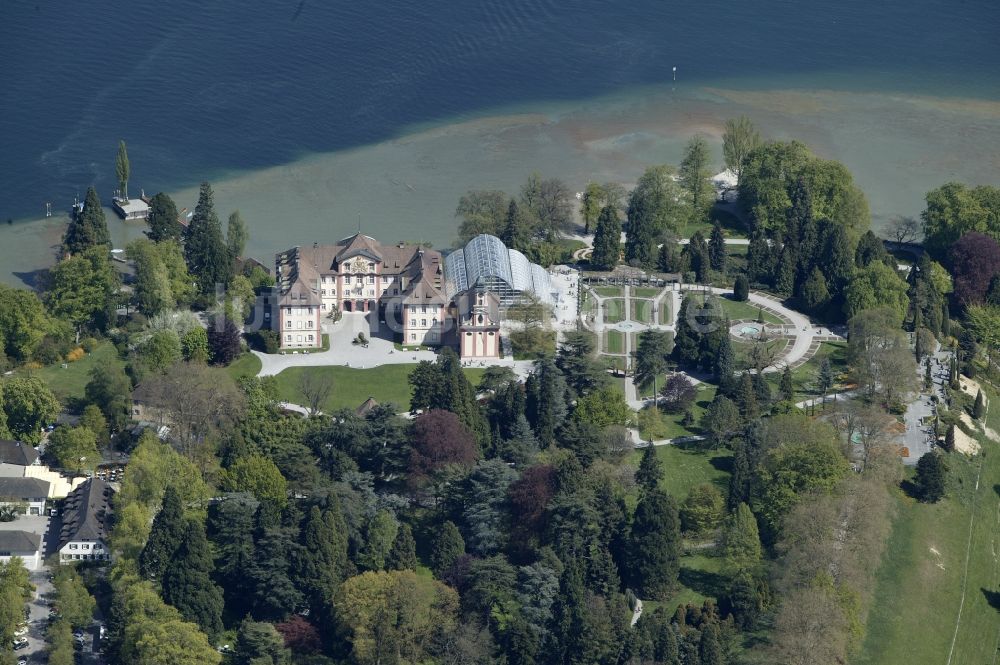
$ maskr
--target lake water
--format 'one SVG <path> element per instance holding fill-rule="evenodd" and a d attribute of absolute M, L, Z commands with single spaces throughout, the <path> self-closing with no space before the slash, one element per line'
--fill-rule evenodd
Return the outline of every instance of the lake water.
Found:
<path fill-rule="evenodd" d="M 647 164 L 678 161 L 682 144 L 695 132 L 706 133 L 717 147 L 724 119 L 745 112 L 772 138 L 802 138 L 819 154 L 846 162 L 869 197 L 877 225 L 894 214 L 919 214 L 924 192 L 950 179 L 1000 183 L 1000 4 L 988 1 L 842 0 L 836 3 L 696 1 L 498 0 L 359 2 L 305 0 L 247 3 L 234 0 L 161 2 L 47 3 L 8 0 L 0 5 L 0 220 L 16 220 L 0 226 L 0 279 L 20 283 L 51 261 L 71 201 L 93 183 L 107 201 L 113 191 L 116 141 L 126 139 L 132 163 L 131 193 L 169 191 L 181 207 L 194 207 L 198 181 L 212 180 L 221 217 L 238 206 L 251 226 L 250 253 L 264 259 L 288 245 L 337 240 L 359 227 L 383 240 L 424 240 L 446 247 L 454 236 L 456 199 L 469 188 L 515 189 L 531 170 L 562 178 L 578 190 L 590 179 L 632 182 Z M 108 212 L 117 245 L 141 233 L 141 226 L 122 224 Z M 57 217 L 40 221 L 45 202 L 52 202 Z"/>

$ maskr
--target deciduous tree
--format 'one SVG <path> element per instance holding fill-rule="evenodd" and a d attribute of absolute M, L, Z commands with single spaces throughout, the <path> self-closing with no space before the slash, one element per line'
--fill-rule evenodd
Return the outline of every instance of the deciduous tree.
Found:
<path fill-rule="evenodd" d="M 723 153 L 726 167 L 737 176 L 737 186 L 741 181 L 744 161 L 749 154 L 761 144 L 761 136 L 749 118 L 744 115 L 737 118 L 726 120 L 723 136 Z"/>
<path fill-rule="evenodd" d="M 92 471 L 100 461 L 100 454 L 97 447 L 96 436 L 93 431 L 85 427 L 70 427 L 64 426 L 58 428 L 51 433 L 46 448 L 46 454 L 52 457 L 57 467 L 75 472 Z"/>
<path fill-rule="evenodd" d="M 6 426 L 16 439 L 34 445 L 41 441 L 41 428 L 55 421 L 60 409 L 57 399 L 42 379 L 36 376 L 16 376 L 3 382 L 2 386 L 3 410 L 6 416 Z"/>

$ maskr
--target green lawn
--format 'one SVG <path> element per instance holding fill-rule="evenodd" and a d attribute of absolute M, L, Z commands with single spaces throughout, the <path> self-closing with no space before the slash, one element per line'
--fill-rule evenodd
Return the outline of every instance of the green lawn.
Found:
<path fill-rule="evenodd" d="M 260 359 L 252 353 L 245 353 L 225 369 L 235 381 L 240 378 L 256 376 L 260 371 L 262 367 Z"/>
<path fill-rule="evenodd" d="M 748 369 L 752 366 L 751 355 L 754 343 L 750 342 L 745 342 L 734 339 L 732 345 L 734 352 L 735 363 L 738 370 Z M 776 359 L 781 357 L 785 353 L 786 349 L 790 342 L 785 339 L 773 339 L 766 343 L 770 353 Z"/>
<path fill-rule="evenodd" d="M 124 366 L 124 362 L 119 358 L 116 348 L 109 342 L 101 342 L 92 352 L 75 362 L 67 363 L 64 369 L 61 362 L 38 369 L 24 369 L 18 370 L 19 374 L 29 374 L 40 377 L 49 387 L 64 406 L 68 400 L 83 398 L 85 386 L 90 380 L 90 371 L 98 366 L 113 365 Z"/>
<path fill-rule="evenodd" d="M 865 642 L 853 665 L 995 664 L 1000 634 L 1000 564 L 996 552 L 1000 551 L 997 523 L 1000 516 L 1000 456 L 995 443 L 984 443 L 985 457 L 969 459 L 957 454 L 948 455 L 950 474 L 948 494 L 939 504 L 921 504 L 900 493 L 897 498 L 898 514 L 876 578 L 875 599 L 869 617 Z M 988 419 L 992 428 L 1000 428 L 1000 414 L 995 409 Z M 976 474 L 981 461 L 983 470 L 976 490 Z M 968 579 L 963 578 L 968 551 Z M 963 587 L 966 594 L 958 622 Z M 971 547 L 967 547 L 972 516 Z M 948 657 L 954 637 L 954 653 Z"/>
<path fill-rule="evenodd" d="M 816 379 L 824 358 L 829 358 L 835 377 L 843 375 L 847 370 L 847 342 L 822 342 L 815 355 L 807 362 L 792 370 L 793 385 L 797 393 L 805 395 L 819 395 L 815 385 Z M 835 390 L 843 385 L 839 382 L 833 386 Z"/>
<path fill-rule="evenodd" d="M 306 372 L 332 375 L 334 387 L 330 396 L 321 408 L 327 412 L 343 408 L 354 409 L 370 396 L 380 403 L 394 403 L 401 411 L 409 408 L 410 394 L 408 376 L 416 364 L 397 364 L 365 369 L 338 366 L 318 367 L 296 367 L 285 369 L 276 376 L 280 400 L 300 404 L 307 402 L 298 387 L 301 375 Z M 462 370 L 473 385 L 477 385 L 486 369 L 480 368 L 468 368 Z"/>
<path fill-rule="evenodd" d="M 594 291 L 600 296 L 605 297 L 624 297 L 624 289 L 621 287 L 594 287 Z"/>
<path fill-rule="evenodd" d="M 645 440 L 651 438 L 655 439 L 672 438 L 700 434 L 701 431 L 697 424 L 715 396 L 717 389 L 715 385 L 705 383 L 697 384 L 698 391 L 695 401 L 692 405 L 691 411 L 696 423 L 689 428 L 684 427 L 680 422 L 684 414 L 670 414 L 661 412 L 661 430 L 651 432 L 642 427 L 640 433 Z M 642 397 L 652 397 L 652 384 L 642 387 L 637 387 L 637 393 Z M 660 377 L 657 381 L 657 389 L 661 388 L 666 377 Z"/>
<path fill-rule="evenodd" d="M 604 301 L 604 319 L 606 323 L 617 323 L 623 321 L 625 317 L 625 299 L 612 299 Z"/>
<path fill-rule="evenodd" d="M 704 483 L 712 483 L 723 493 L 727 492 L 732 458 L 732 452 L 728 450 L 706 450 L 697 443 L 688 446 L 668 445 L 656 446 L 656 452 L 662 464 L 665 473 L 659 486 L 671 494 L 679 503 L 684 500 L 691 488 Z M 630 462 L 637 466 L 641 458 L 642 450 L 636 450 L 631 456 Z"/>
<path fill-rule="evenodd" d="M 731 320 L 757 320 L 761 313 L 760 307 L 749 302 L 739 302 L 726 297 L 719 297 L 723 309 Z M 784 323 L 780 318 L 766 311 L 763 311 L 763 319 L 765 323 L 779 324 Z"/>
<path fill-rule="evenodd" d="M 631 290 L 630 294 L 635 297 L 640 298 L 645 298 L 654 299 L 659 295 L 662 290 L 661 288 L 640 287 L 636 287 Z"/>
<path fill-rule="evenodd" d="M 631 319 L 643 323 L 649 323 L 651 320 L 652 307 L 653 301 L 642 299 L 636 300 L 634 299 L 629 301 L 632 309 Z"/>
<path fill-rule="evenodd" d="M 668 325 L 672 323 L 671 310 L 671 299 L 665 297 L 659 302 L 658 311 L 659 323 L 662 325 Z"/>
<path fill-rule="evenodd" d="M 615 330 L 609 330 L 605 332 L 605 352 L 611 354 L 624 354 L 624 335 L 622 332 Z"/>

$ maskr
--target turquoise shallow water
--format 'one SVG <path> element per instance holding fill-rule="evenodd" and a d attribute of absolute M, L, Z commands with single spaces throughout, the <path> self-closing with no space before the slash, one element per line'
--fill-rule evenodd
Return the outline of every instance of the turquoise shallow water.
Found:
<path fill-rule="evenodd" d="M 677 160 L 682 142 L 696 130 L 715 137 L 726 116 L 748 112 L 773 137 L 802 137 L 820 153 L 847 162 L 868 194 L 877 219 L 919 212 L 921 193 L 947 179 L 1000 182 L 997 157 L 1000 51 L 994 42 L 1000 7 L 985 1 L 946 3 L 928 0 L 820 3 L 638 0 L 621 6 L 595 0 L 498 0 L 359 3 L 281 2 L 249 7 L 235 1 L 140 3 L 112 0 L 101 7 L 11 1 L 0 7 L 0 42 L 5 46 L 0 96 L 0 219 L 32 220 L 50 200 L 59 213 L 91 183 L 109 198 L 117 139 L 127 139 L 133 164 L 132 190 L 171 191 L 181 206 L 194 206 L 193 186 L 206 177 L 216 183 L 221 214 L 239 206 L 252 226 L 251 251 L 262 256 L 287 245 L 339 237 L 361 225 L 376 236 L 450 242 L 456 198 L 471 186 L 514 188 L 533 168 L 564 178 L 577 189 L 590 178 L 630 181 L 649 163 Z M 20 280 L 49 259 L 58 222 L 0 225 L 0 272 L 7 280 Z M 112 227 L 119 243 L 140 231 L 115 222 Z"/>

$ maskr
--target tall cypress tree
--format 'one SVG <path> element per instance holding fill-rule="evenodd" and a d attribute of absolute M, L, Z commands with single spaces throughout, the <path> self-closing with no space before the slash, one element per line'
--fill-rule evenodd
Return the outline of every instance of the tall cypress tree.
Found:
<path fill-rule="evenodd" d="M 688 295 L 682 301 L 678 314 L 675 333 L 674 346 L 672 354 L 676 362 L 680 365 L 689 367 L 694 365 L 698 362 L 700 355 L 700 338 L 698 333 L 692 328 L 690 311 L 695 305 L 692 296 Z"/>
<path fill-rule="evenodd" d="M 451 567 L 465 552 L 465 543 L 457 526 L 452 521 L 446 521 L 441 527 L 435 536 L 430 555 L 430 564 L 433 571 L 439 575 Z"/>
<path fill-rule="evenodd" d="M 656 489 L 645 494 L 637 505 L 629 538 L 630 573 L 632 584 L 646 597 L 666 599 L 677 582 L 679 571 L 680 539 L 680 525 L 676 503 L 666 492 Z"/>
<path fill-rule="evenodd" d="M 448 346 L 441 350 L 437 363 L 441 372 L 441 404 L 432 406 L 432 408 L 443 408 L 456 414 L 460 420 L 476 437 L 477 442 L 481 449 L 489 445 L 490 432 L 488 423 L 478 404 L 475 390 L 462 370 L 460 360 L 455 352 Z"/>
<path fill-rule="evenodd" d="M 63 240 L 63 247 L 66 252 L 73 254 L 78 254 L 91 247 L 98 245 L 107 245 L 110 249 L 111 243 L 104 213 L 100 200 L 94 187 L 88 187 L 82 211 L 75 214 L 66 230 Z"/>
<path fill-rule="evenodd" d="M 337 587 L 348 576 L 350 565 L 348 553 L 347 525 L 341 510 L 339 501 L 335 495 L 331 495 L 330 504 L 323 512 L 316 505 L 311 508 L 303 526 L 301 540 L 303 547 L 298 579 L 308 596 L 311 606 L 318 610 L 330 602 Z"/>
<path fill-rule="evenodd" d="M 700 231 L 696 231 L 692 236 L 689 243 L 685 249 L 690 259 L 690 268 L 695 274 L 698 282 L 703 282 L 707 280 L 709 267 L 711 268 L 709 247 Z"/>
<path fill-rule="evenodd" d="M 128 194 L 128 181 L 130 177 L 130 163 L 127 152 L 126 145 L 124 140 L 120 140 L 118 150 L 116 157 L 116 176 L 119 186 L 119 197 L 127 201 L 129 199 Z"/>
<path fill-rule="evenodd" d="M 986 415 L 984 398 L 981 390 L 979 390 L 976 396 L 973 411 L 973 416 L 978 420 L 982 420 Z"/>
<path fill-rule="evenodd" d="M 180 497 L 176 489 L 172 485 L 166 487 L 161 509 L 154 520 L 147 543 L 141 553 L 139 563 L 140 574 L 149 580 L 160 581 L 171 560 L 181 545 L 186 527 Z"/>
<path fill-rule="evenodd" d="M 189 519 L 179 548 L 168 564 L 163 575 L 162 588 L 164 601 L 178 609 L 184 618 L 197 624 L 212 638 L 222 631 L 223 594 L 211 579 L 214 567 L 203 524 L 200 520 Z"/>
<path fill-rule="evenodd" d="M 199 200 L 186 233 L 185 246 L 185 257 L 190 274 L 196 278 L 200 290 L 203 295 L 212 295 L 217 284 L 222 285 L 228 284 L 232 276 L 232 260 L 222 232 L 222 226 L 214 207 L 214 193 L 209 183 L 203 182 L 200 189 Z"/>
<path fill-rule="evenodd" d="M 713 270 L 724 273 L 726 272 L 727 255 L 724 234 L 720 223 L 716 222 L 713 227 L 709 243 L 710 264 Z"/>
<path fill-rule="evenodd" d="M 617 210 L 612 206 L 605 206 L 600 212 L 595 233 L 593 252 L 591 256 L 591 262 L 594 267 L 603 270 L 611 270 L 618 263 L 620 252 L 621 223 L 618 218 Z"/>

